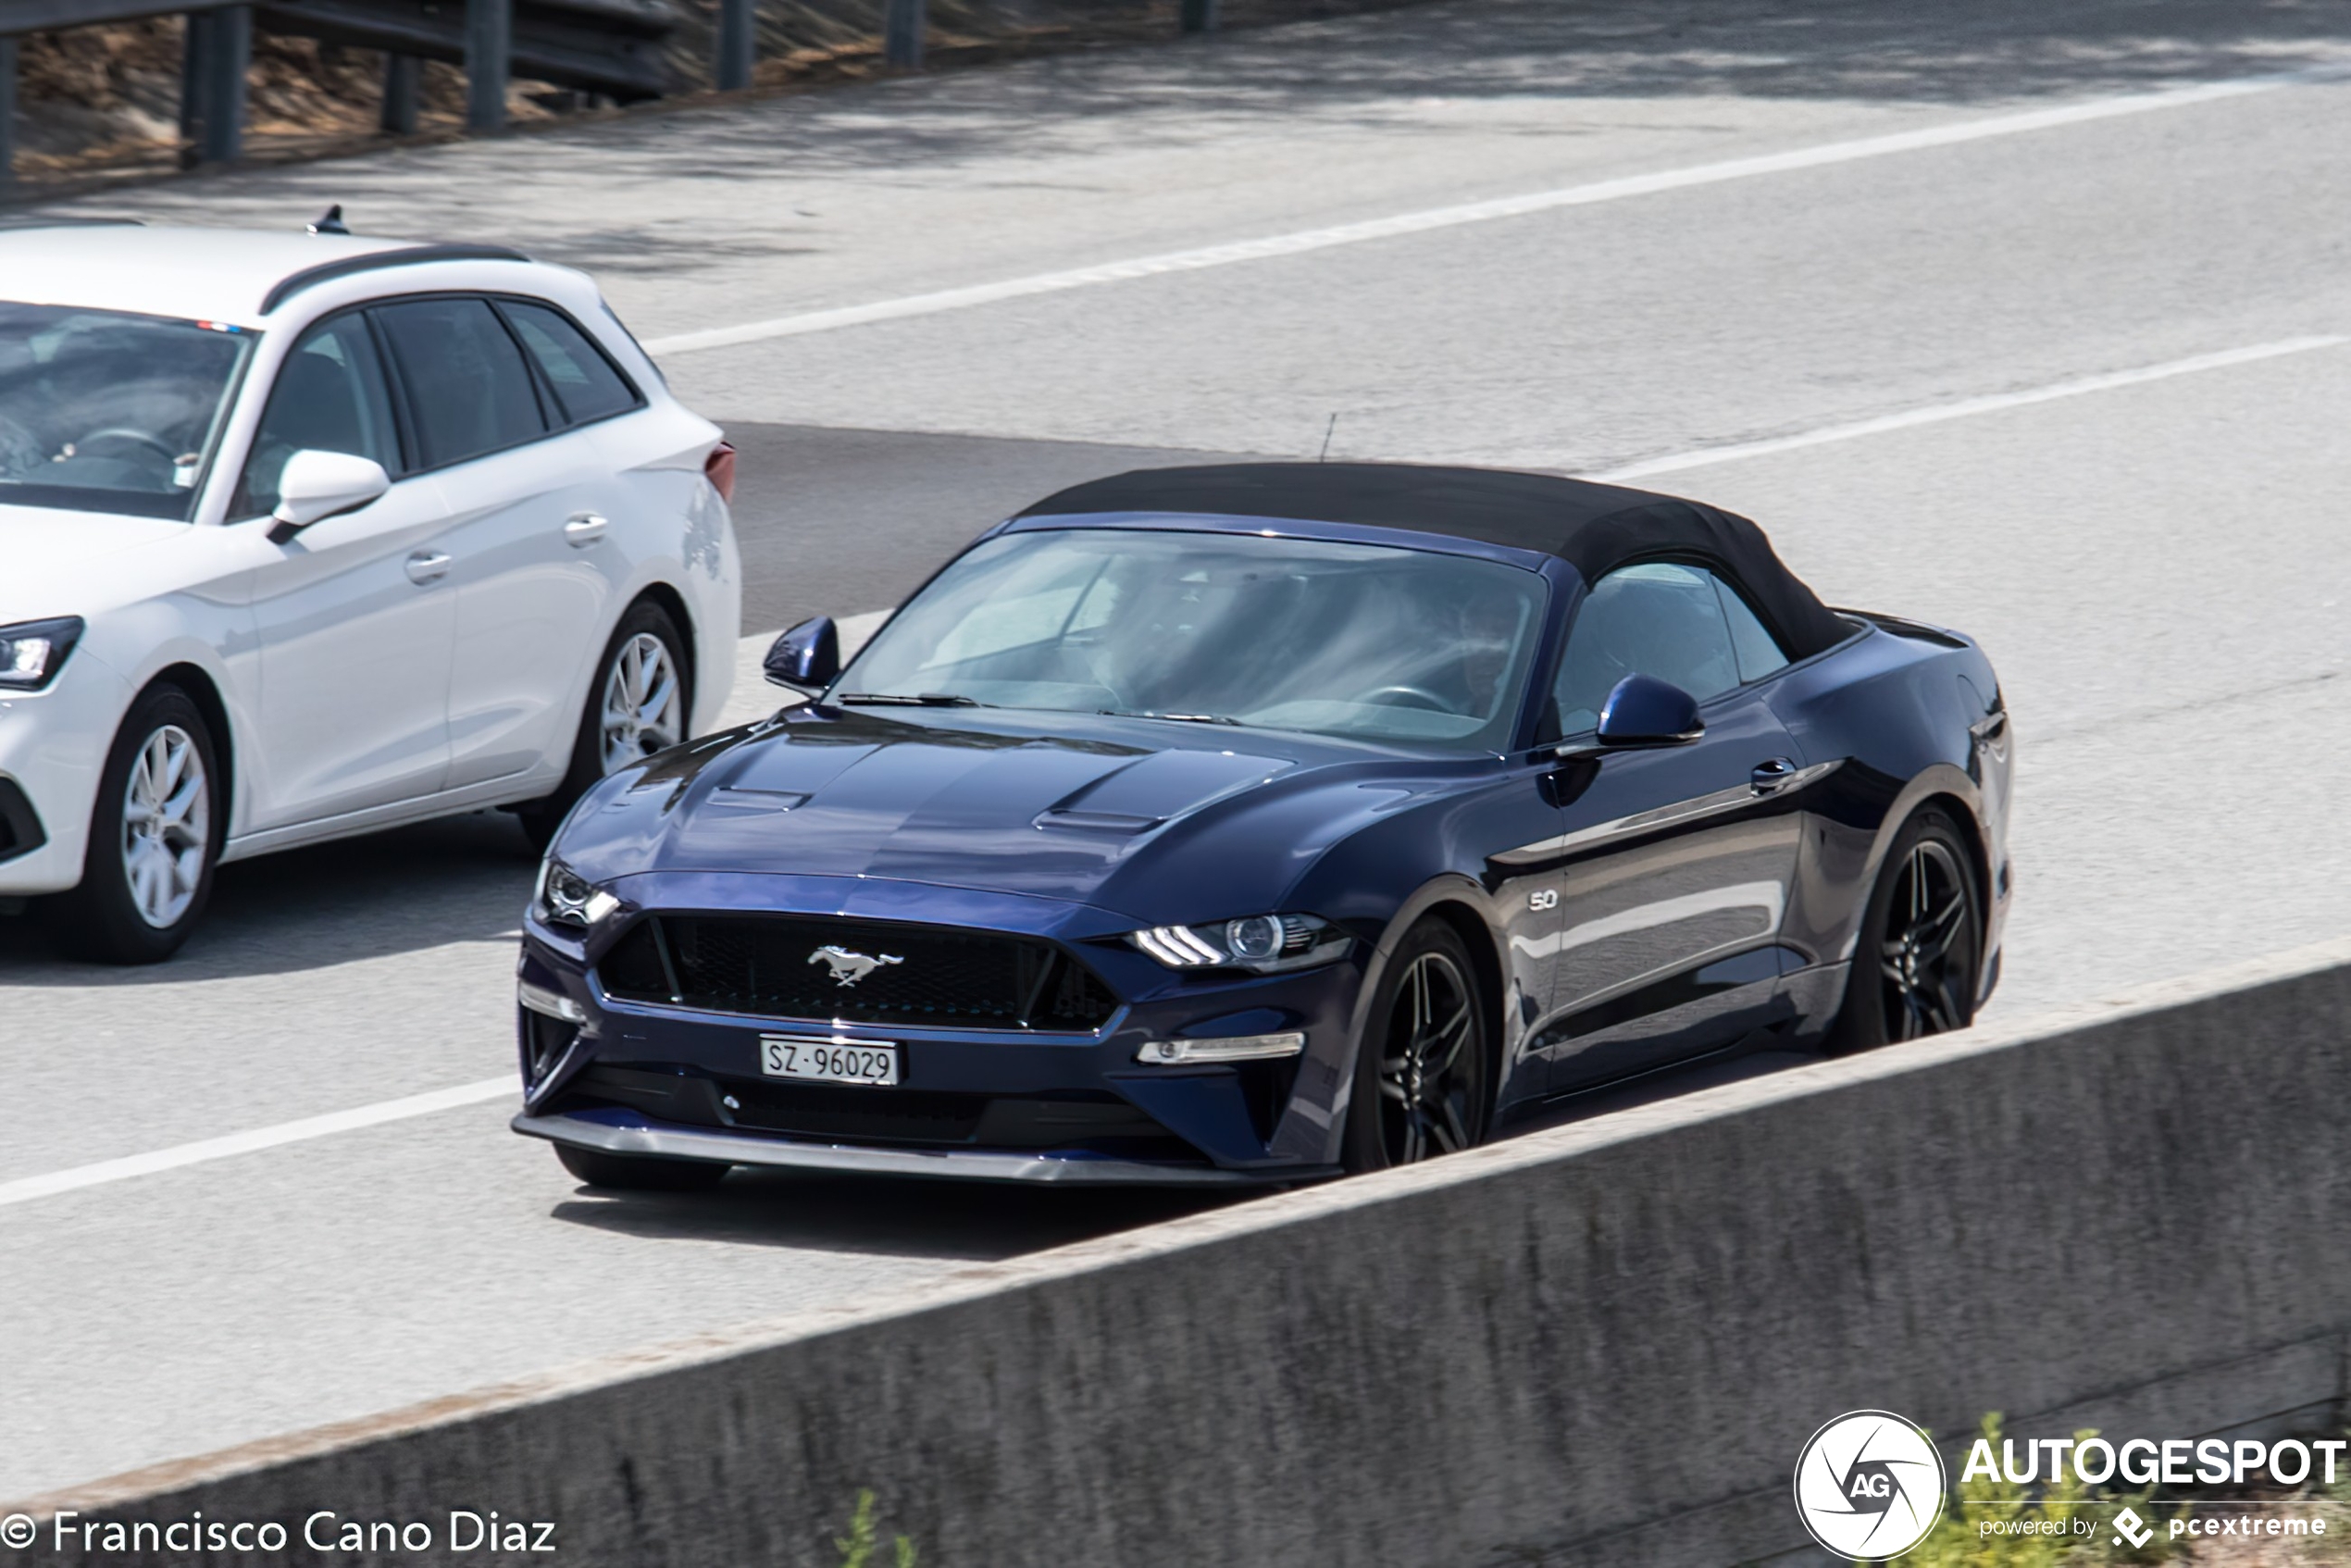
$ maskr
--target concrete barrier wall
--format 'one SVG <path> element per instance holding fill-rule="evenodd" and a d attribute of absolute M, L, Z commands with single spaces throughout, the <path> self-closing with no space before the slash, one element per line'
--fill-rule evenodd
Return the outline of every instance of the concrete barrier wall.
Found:
<path fill-rule="evenodd" d="M 1787 1481 L 1805 1437 L 1847 1409 L 1891 1408 L 1956 1437 L 1995 1408 L 2030 1430 L 2093 1424 L 2118 1435 L 2186 1436 L 2296 1412 L 2307 1425 L 2342 1418 L 2351 1346 L 2351 941 L 2040 1021 L 1825 1064 L 1516 1140 L 1426 1167 L 1278 1197 L 961 1276 L 890 1312 L 808 1315 L 154 1472 L 40 1502 L 119 1517 L 372 1518 L 440 1521 L 451 1507 L 553 1522 L 567 1564 L 837 1564 L 828 1544 L 858 1487 L 877 1489 L 888 1523 L 918 1537 L 927 1568 L 1256 1565 L 1733 1564 L 1802 1547 Z"/>

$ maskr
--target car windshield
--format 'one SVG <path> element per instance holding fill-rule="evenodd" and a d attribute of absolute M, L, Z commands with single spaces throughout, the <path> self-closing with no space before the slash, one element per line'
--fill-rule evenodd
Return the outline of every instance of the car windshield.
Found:
<path fill-rule="evenodd" d="M 1450 748 L 1505 750 L 1542 618 L 1547 589 L 1538 575 L 1499 563 L 1416 550 L 1238 534 L 1117 529 L 1014 531 L 983 541 L 952 563 L 899 613 L 835 684 L 834 702 L 922 702 L 1143 716 Z"/>
<path fill-rule="evenodd" d="M 124 313 L 0 301 L 0 503 L 183 519 L 191 515 L 205 459 L 256 333 L 214 324 Z"/>

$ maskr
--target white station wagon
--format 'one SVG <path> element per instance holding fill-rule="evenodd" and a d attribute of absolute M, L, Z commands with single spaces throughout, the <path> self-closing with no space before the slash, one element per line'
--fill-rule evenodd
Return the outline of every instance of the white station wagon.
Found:
<path fill-rule="evenodd" d="M 542 840 L 579 792 L 605 773 L 708 727 L 728 699 L 740 613 L 740 564 L 728 512 L 734 454 L 716 427 L 680 406 L 587 277 L 496 246 L 419 244 L 344 235 L 331 218 L 311 235 L 91 224 L 0 229 L 0 908 L 47 894 L 44 917 L 71 952 L 111 962 L 153 962 L 175 951 L 200 915 L 220 862 L 445 814 L 507 806 Z"/>

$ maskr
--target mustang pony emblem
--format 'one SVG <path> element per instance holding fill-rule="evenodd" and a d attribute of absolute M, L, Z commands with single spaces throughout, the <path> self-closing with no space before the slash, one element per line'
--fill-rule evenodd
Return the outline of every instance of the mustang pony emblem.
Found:
<path fill-rule="evenodd" d="M 806 961 L 811 964 L 822 962 L 827 965 L 837 986 L 852 988 L 880 966 L 902 964 L 902 958 L 886 954 L 875 957 L 829 944 L 813 951 Z"/>

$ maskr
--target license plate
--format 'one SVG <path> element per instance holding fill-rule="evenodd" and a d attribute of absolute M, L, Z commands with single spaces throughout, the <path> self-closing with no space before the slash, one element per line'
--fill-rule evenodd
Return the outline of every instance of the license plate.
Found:
<path fill-rule="evenodd" d="M 762 1035 L 762 1068 L 765 1076 L 813 1081 L 892 1087 L 900 1082 L 900 1047 L 894 1043 L 856 1042 L 816 1037 Z"/>

